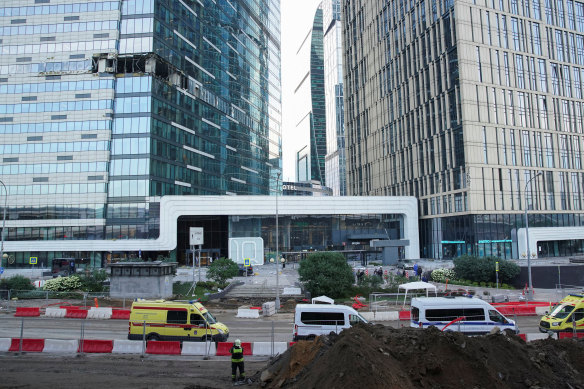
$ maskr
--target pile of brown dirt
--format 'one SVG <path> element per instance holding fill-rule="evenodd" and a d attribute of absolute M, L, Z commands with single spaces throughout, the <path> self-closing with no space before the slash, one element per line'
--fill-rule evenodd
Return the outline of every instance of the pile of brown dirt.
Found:
<path fill-rule="evenodd" d="M 488 388 L 584 388 L 584 341 L 556 340 L 549 339 L 527 343 L 511 333 L 498 333 L 477 337 L 470 337 L 454 332 L 442 332 L 435 328 L 425 329 L 404 328 L 399 329 L 378 325 L 360 325 L 344 331 L 339 335 L 331 334 L 312 341 L 299 342 L 265 368 L 258 377 L 265 388 L 349 388 L 353 387 L 374 388 Z"/>

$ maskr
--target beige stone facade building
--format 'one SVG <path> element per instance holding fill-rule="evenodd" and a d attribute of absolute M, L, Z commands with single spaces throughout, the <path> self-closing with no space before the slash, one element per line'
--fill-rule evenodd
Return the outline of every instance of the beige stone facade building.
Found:
<path fill-rule="evenodd" d="M 454 257 L 464 254 L 510 258 L 566 256 L 584 252 L 584 214 L 582 210 L 584 178 L 582 167 L 584 98 L 584 3 L 570 0 L 452 0 L 448 1 L 428 0 L 346 0 L 342 2 L 344 57 L 345 116 L 347 146 L 347 190 L 349 195 L 416 196 L 419 200 L 420 256 L 434 258 Z M 525 237 L 525 211 L 528 207 L 530 244 L 528 249 Z M 559 226 L 562 234 L 549 233 Z"/>

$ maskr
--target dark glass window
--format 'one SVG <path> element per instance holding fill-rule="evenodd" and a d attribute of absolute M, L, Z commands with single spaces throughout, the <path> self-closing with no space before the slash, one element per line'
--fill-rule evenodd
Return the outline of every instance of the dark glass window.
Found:
<path fill-rule="evenodd" d="M 186 324 L 187 322 L 187 311 L 185 310 L 181 310 L 179 311 L 168 311 L 167 314 L 167 323 L 182 324 Z"/>
<path fill-rule="evenodd" d="M 316 325 L 345 325 L 344 313 L 340 312 L 301 312 L 301 321 L 303 324 Z"/>

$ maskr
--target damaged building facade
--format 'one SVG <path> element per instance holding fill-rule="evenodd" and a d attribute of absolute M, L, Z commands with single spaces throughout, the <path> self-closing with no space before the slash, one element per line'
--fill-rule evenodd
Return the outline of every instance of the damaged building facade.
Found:
<path fill-rule="evenodd" d="M 4 250 L 15 265 L 28 263 L 29 257 L 37 257 L 39 265 L 48 265 L 54 257 L 89 258 L 94 267 L 129 253 L 115 250 L 120 240 L 157 239 L 160 234 L 160 199 L 167 195 L 268 195 L 281 168 L 280 0 L 150 0 L 94 1 L 4 0 L 0 8 L 0 179 L 5 186 L 6 216 Z M 87 241 L 112 241 L 112 250 L 88 251 Z M 193 224 L 209 227 L 204 220 L 184 220 L 178 222 L 186 230 Z M 137 251 L 133 254 L 151 260 L 167 253 Z M 185 246 L 186 234 L 179 234 L 179 245 Z"/>

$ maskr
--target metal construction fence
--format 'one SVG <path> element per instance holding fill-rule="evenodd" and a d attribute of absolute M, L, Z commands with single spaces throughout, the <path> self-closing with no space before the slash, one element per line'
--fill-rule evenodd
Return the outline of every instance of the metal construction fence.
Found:
<path fill-rule="evenodd" d="M 373 293 L 369 295 L 369 310 L 374 312 L 379 311 L 386 311 L 395 310 L 396 306 L 400 306 L 409 305 L 412 298 L 419 297 L 425 297 L 427 293 L 423 292 L 410 292 L 406 293 Z"/>
<path fill-rule="evenodd" d="M 111 298 L 109 291 L 103 292 L 85 292 L 32 290 L 17 290 L 11 289 L 9 290 L 0 290 L 0 309 L 4 310 L 15 311 L 17 307 L 21 307 L 31 305 L 39 306 L 39 300 L 44 300 L 43 306 L 49 306 L 60 302 L 66 305 L 72 300 L 76 306 L 82 301 L 84 307 L 94 306 L 97 299 L 104 299 L 108 300 Z M 123 308 L 130 306 L 133 299 L 121 299 L 121 303 Z"/>

